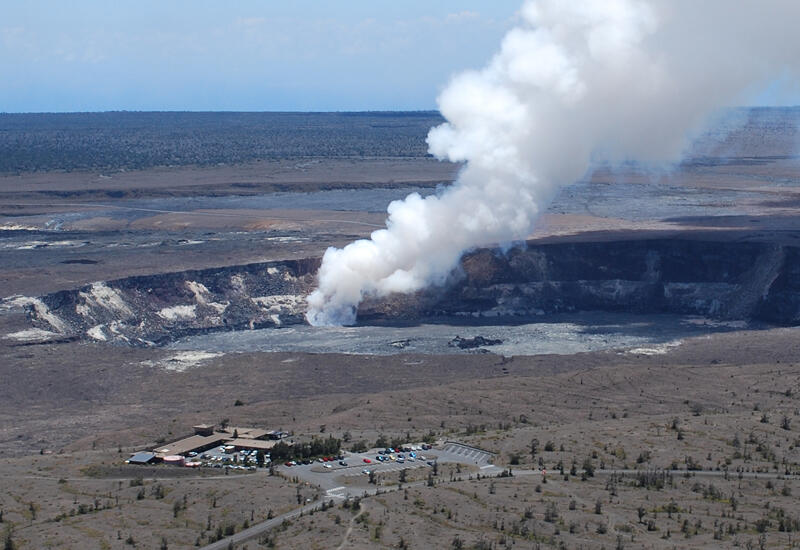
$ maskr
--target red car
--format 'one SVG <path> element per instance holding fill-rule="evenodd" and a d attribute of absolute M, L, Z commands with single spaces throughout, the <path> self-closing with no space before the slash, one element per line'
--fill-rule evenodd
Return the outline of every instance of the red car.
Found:
<path fill-rule="evenodd" d="M 371 463 L 371 460 L 368 458 L 364 458 L 363 461 L 365 463 Z"/>
<path fill-rule="evenodd" d="M 285 466 L 290 467 L 292 466 L 292 463 L 291 462 L 287 462 L 286 461 Z"/>

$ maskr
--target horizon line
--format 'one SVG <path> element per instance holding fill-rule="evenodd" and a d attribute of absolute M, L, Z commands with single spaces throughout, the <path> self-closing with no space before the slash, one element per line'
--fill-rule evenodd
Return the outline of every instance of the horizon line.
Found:
<path fill-rule="evenodd" d="M 182 113 L 193 114 L 227 113 L 232 114 L 367 114 L 374 113 L 378 114 L 389 113 L 435 113 L 442 115 L 439 109 L 376 109 L 354 110 L 233 110 L 226 109 L 216 110 L 163 110 L 159 109 L 149 110 L 123 109 L 113 109 L 111 110 L 62 111 L 0 111 L 0 116 L 7 115 L 55 115 L 78 114 L 119 114 L 123 113 L 140 114 Z M 793 105 L 742 105 L 723 107 L 722 109 L 795 109 L 800 108 L 800 104 Z"/>

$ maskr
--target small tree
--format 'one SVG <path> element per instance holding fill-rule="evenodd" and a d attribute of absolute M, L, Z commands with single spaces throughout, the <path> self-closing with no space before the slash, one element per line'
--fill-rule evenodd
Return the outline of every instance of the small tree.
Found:
<path fill-rule="evenodd" d="M 591 477 L 595 476 L 594 475 L 594 470 L 595 472 L 594 466 L 592 463 L 591 458 L 587 457 L 584 461 L 582 466 L 586 476 Z"/>
<path fill-rule="evenodd" d="M 539 441 L 537 438 L 533 438 L 530 443 L 530 452 L 532 459 L 535 458 L 536 455 L 538 451 Z"/>
<path fill-rule="evenodd" d="M 545 510 L 544 519 L 546 522 L 553 523 L 557 521 L 559 516 L 557 508 L 555 502 L 550 501 L 547 506 Z"/>

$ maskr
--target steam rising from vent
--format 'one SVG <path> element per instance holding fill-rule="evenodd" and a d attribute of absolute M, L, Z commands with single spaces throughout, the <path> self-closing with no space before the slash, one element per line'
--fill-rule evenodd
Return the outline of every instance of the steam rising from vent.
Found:
<path fill-rule="evenodd" d="M 662 0 L 528 0 L 521 9 L 518 25 L 505 36 L 500 51 L 485 69 L 456 75 L 437 100 L 447 123 L 432 129 L 428 136 L 429 151 L 439 159 L 466 163 L 454 185 L 426 199 L 415 193 L 389 205 L 386 227 L 341 249 L 328 248 L 318 274 L 319 288 L 308 297 L 308 321 L 313 325 L 354 324 L 357 306 L 366 295 L 409 293 L 444 281 L 465 251 L 478 246 L 524 240 L 531 232 L 536 220 L 560 188 L 581 178 L 594 163 L 637 162 L 656 165 L 678 161 L 690 138 L 721 107 L 744 103 L 777 79 L 795 82 L 800 64 L 800 36 L 795 27 L 800 18 L 800 3 L 796 0 Z"/>

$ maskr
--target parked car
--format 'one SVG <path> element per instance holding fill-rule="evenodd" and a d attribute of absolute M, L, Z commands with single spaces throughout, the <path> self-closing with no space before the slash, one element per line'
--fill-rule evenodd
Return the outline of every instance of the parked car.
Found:
<path fill-rule="evenodd" d="M 341 466 L 347 466 L 347 464 L 344 460 L 340 460 L 338 464 Z"/>
<path fill-rule="evenodd" d="M 366 463 L 371 463 L 372 461 L 368 458 L 363 458 L 363 462 Z"/>

